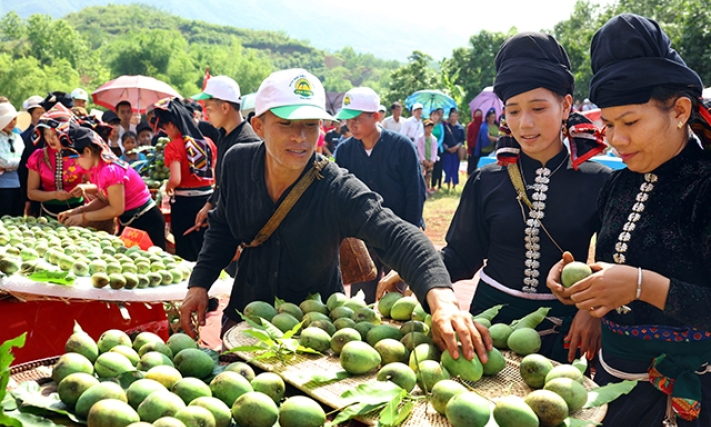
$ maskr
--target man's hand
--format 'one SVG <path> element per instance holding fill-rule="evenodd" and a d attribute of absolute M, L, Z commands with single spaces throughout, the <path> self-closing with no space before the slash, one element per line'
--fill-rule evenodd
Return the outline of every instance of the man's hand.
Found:
<path fill-rule="evenodd" d="M 212 208 L 212 204 L 210 202 L 206 202 L 204 206 L 197 214 L 195 218 L 195 226 L 197 230 L 203 227 L 207 227 L 208 225 L 207 221 L 208 213 Z"/>
<path fill-rule="evenodd" d="M 393 292 L 400 292 L 397 286 L 401 279 L 398 273 L 392 270 L 385 276 L 379 281 L 376 292 L 376 301 L 380 300 L 386 293 Z"/>
<path fill-rule="evenodd" d="M 197 318 L 199 326 L 205 326 L 205 315 L 207 311 L 209 302 L 208 292 L 207 289 L 199 287 L 194 287 L 189 289 L 184 300 L 180 308 L 180 318 L 182 330 L 194 339 L 197 337 L 198 332 L 193 324 L 193 313 L 197 313 Z"/>
<path fill-rule="evenodd" d="M 493 342 L 487 328 L 474 322 L 470 314 L 460 309 L 453 291 L 448 288 L 436 288 L 429 291 L 427 295 L 427 301 L 430 306 L 432 314 L 431 328 L 434 342 L 442 349 L 447 348 L 454 359 L 459 359 L 459 348 L 455 334 L 459 337 L 461 343 L 463 355 L 467 360 L 472 360 L 475 350 L 483 364 L 489 360 L 487 352 L 492 350 Z"/>

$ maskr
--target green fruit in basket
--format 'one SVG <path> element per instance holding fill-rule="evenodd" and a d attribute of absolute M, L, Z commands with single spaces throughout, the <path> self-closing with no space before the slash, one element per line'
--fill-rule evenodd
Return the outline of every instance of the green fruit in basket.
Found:
<path fill-rule="evenodd" d="M 137 412 L 130 406 L 126 402 L 114 399 L 106 399 L 98 402 L 91 407 L 88 416 L 87 424 L 91 426 L 104 427 L 112 427 L 127 426 L 130 424 L 140 422 L 140 418 Z"/>
<path fill-rule="evenodd" d="M 282 403 L 279 412 L 279 423 L 280 427 L 320 427 L 326 422 L 326 415 L 319 403 L 305 396 L 293 396 Z"/>
<path fill-rule="evenodd" d="M 506 361 L 502 354 L 495 348 L 487 352 L 488 356 L 488 362 L 482 364 L 483 372 L 484 375 L 491 376 L 495 375 L 502 371 L 506 366 Z"/>
<path fill-rule="evenodd" d="M 406 321 L 411 320 L 413 311 L 418 302 L 416 298 L 411 296 L 401 298 L 394 302 L 391 308 L 390 313 L 390 317 L 395 320 Z"/>
<path fill-rule="evenodd" d="M 391 381 L 408 392 L 411 392 L 416 384 L 416 374 L 406 364 L 398 362 L 393 362 L 383 366 L 378 372 L 377 377 L 377 381 Z"/>
<path fill-rule="evenodd" d="M 379 341 L 374 345 L 375 350 L 380 354 L 383 365 L 395 362 L 407 363 L 409 359 L 410 351 L 400 342 L 394 339 L 387 338 Z"/>
<path fill-rule="evenodd" d="M 210 376 L 215 367 L 215 363 L 209 355 L 201 350 L 197 349 L 183 349 L 173 357 L 173 363 L 183 376 L 190 376 L 203 379 Z"/>
<path fill-rule="evenodd" d="M 182 333 L 175 333 L 169 337 L 166 343 L 171 350 L 172 354 L 177 355 L 181 351 L 185 349 L 197 349 L 198 347 L 197 343 L 191 337 L 186 334 Z"/>
<path fill-rule="evenodd" d="M 315 320 L 309 324 L 309 327 L 313 327 L 321 329 L 328 333 L 329 336 L 333 336 L 333 335 L 337 330 L 333 324 L 330 321 L 326 320 Z"/>
<path fill-rule="evenodd" d="M 30 248 L 25 248 L 27 249 L 23 249 L 20 253 L 20 256 L 23 261 L 32 260 L 38 259 L 40 257 L 39 253 L 35 250 Z"/>
<path fill-rule="evenodd" d="M 571 365 L 567 364 L 563 364 L 554 367 L 546 376 L 545 380 L 546 384 L 552 380 L 558 378 L 569 378 L 576 381 L 581 384 L 583 384 L 583 374 L 575 367 Z"/>
<path fill-rule="evenodd" d="M 231 409 L 232 415 L 237 424 L 244 427 L 272 427 L 276 422 L 279 415 L 279 409 L 272 399 L 267 395 L 260 392 L 253 391 L 244 394 L 237 399 Z"/>
<path fill-rule="evenodd" d="M 328 307 L 320 301 L 314 300 L 309 299 L 302 302 L 299 307 L 304 313 L 317 312 L 321 313 L 328 316 L 329 312 Z"/>
<path fill-rule="evenodd" d="M 100 401 L 108 399 L 116 399 L 123 402 L 127 402 L 126 394 L 119 384 L 106 381 L 108 382 L 102 382 L 90 388 L 80 396 L 75 406 L 75 413 L 80 418 L 86 419 L 93 405 Z"/>
<path fill-rule="evenodd" d="M 126 392 L 128 403 L 135 409 L 151 394 L 156 391 L 167 390 L 162 384 L 154 380 L 142 378 L 131 383 Z"/>
<path fill-rule="evenodd" d="M 442 380 L 451 379 L 450 375 L 447 369 L 438 362 L 433 360 L 426 360 L 419 363 L 416 373 L 417 383 L 421 390 L 428 392 L 431 391 L 435 384 Z"/>
<path fill-rule="evenodd" d="M 569 411 L 565 400 L 560 396 L 554 392 L 547 390 L 535 390 L 527 395 L 524 399 L 525 403 L 535 412 L 539 419 L 541 425 L 546 427 L 551 426 L 557 426 L 563 422 L 569 415 Z"/>
<path fill-rule="evenodd" d="M 148 370 L 144 376 L 144 378 L 152 379 L 164 385 L 167 389 L 171 389 L 174 384 L 184 377 L 180 373 L 175 367 L 167 365 L 160 365 L 152 368 Z"/>
<path fill-rule="evenodd" d="M 137 267 L 134 263 L 129 261 L 121 264 L 122 269 L 122 273 L 130 273 L 137 274 L 138 272 Z"/>
<path fill-rule="evenodd" d="M 271 323 L 276 327 L 283 332 L 286 332 L 290 330 L 300 323 L 296 318 L 287 313 L 279 313 L 273 317 Z"/>
<path fill-rule="evenodd" d="M 114 378 L 128 371 L 134 370 L 134 367 L 130 360 L 125 356 L 116 352 L 110 351 L 99 355 L 94 365 L 95 370 L 99 378 Z"/>
<path fill-rule="evenodd" d="M 574 261 L 569 263 L 564 266 L 561 272 L 561 283 L 564 287 L 568 288 L 570 287 L 579 281 L 589 276 L 593 273 L 591 268 L 586 263 L 578 261 Z"/>
<path fill-rule="evenodd" d="M 165 270 L 160 270 L 156 273 L 160 274 L 161 278 L 161 285 L 164 286 L 169 285 L 173 283 L 173 277 L 171 273 Z"/>
<path fill-rule="evenodd" d="M 402 337 L 400 341 L 404 344 L 407 349 L 411 351 L 417 346 L 424 343 L 434 345 L 433 339 L 421 332 L 411 332 Z"/>
<path fill-rule="evenodd" d="M 587 401 L 588 395 L 587 391 L 584 386 L 574 379 L 566 378 L 556 378 L 546 382 L 544 389 L 545 390 L 553 391 L 564 399 L 568 407 L 569 413 L 574 413 L 581 409 Z"/>
<path fill-rule="evenodd" d="M 346 295 L 340 292 L 337 292 L 330 295 L 328 299 L 326 304 L 329 311 L 333 311 L 334 309 L 343 305 L 348 299 Z"/>
<path fill-rule="evenodd" d="M 143 402 L 139 405 L 137 410 L 141 420 L 151 423 L 163 417 L 174 416 L 175 414 L 186 406 L 182 399 L 169 391 L 164 391 L 160 390 L 149 394 Z"/>
<path fill-rule="evenodd" d="M 324 352 L 330 348 L 331 337 L 328 332 L 320 328 L 314 327 L 309 327 L 302 330 L 299 341 L 300 345 L 307 348 L 310 348 L 319 352 Z"/>
<path fill-rule="evenodd" d="M 135 273 L 129 272 L 123 272 L 122 275 L 126 281 L 126 283 L 124 287 L 124 289 L 133 289 L 137 287 L 139 283 L 139 281 L 138 277 Z"/>
<path fill-rule="evenodd" d="M 57 386 L 57 390 L 60 400 L 65 404 L 71 408 L 73 408 L 81 395 L 87 390 L 95 385 L 99 384 L 99 382 L 93 375 L 82 372 L 77 372 L 66 376 Z"/>
<path fill-rule="evenodd" d="M 441 353 L 439 349 L 433 344 L 420 344 L 411 352 L 409 362 L 409 366 L 414 372 L 417 368 L 418 364 L 425 360 L 430 360 L 439 361 L 441 357 Z"/>
<path fill-rule="evenodd" d="M 70 336 L 65 344 L 65 352 L 70 353 L 79 353 L 88 359 L 91 363 L 95 362 L 99 354 L 98 344 L 85 332 L 80 330 L 75 330 L 75 332 Z"/>
<path fill-rule="evenodd" d="M 169 357 L 162 353 L 156 352 L 148 352 L 141 356 L 139 361 L 137 365 L 137 369 L 141 371 L 148 371 L 153 368 L 157 366 L 164 366 L 175 367 L 172 361 Z"/>
<path fill-rule="evenodd" d="M 341 330 L 346 328 L 350 328 L 355 330 L 356 324 L 356 322 L 355 322 L 349 318 L 339 318 L 341 319 L 336 319 L 333 323 L 337 330 Z"/>
<path fill-rule="evenodd" d="M 192 271 L 189 266 L 183 265 L 178 265 L 177 270 L 181 272 L 182 274 L 182 280 L 187 280 L 189 279 L 192 272 Z"/>
<path fill-rule="evenodd" d="M 7 248 L 6 251 L 7 254 L 10 255 L 14 256 L 19 257 L 21 250 L 19 247 L 19 244 L 12 246 Z"/>
<path fill-rule="evenodd" d="M 92 273 L 91 279 L 92 285 L 96 288 L 102 288 L 106 287 L 109 283 L 110 281 L 109 277 L 106 273 L 102 272 L 97 272 L 93 274 Z"/>
<path fill-rule="evenodd" d="M 345 344 L 342 349 L 340 356 L 340 364 L 349 373 L 358 375 L 367 373 L 377 368 L 381 362 L 381 358 L 378 352 L 365 342 L 359 341 L 352 341 Z"/>
<path fill-rule="evenodd" d="M 519 355 L 524 356 L 535 353 L 541 349 L 541 339 L 539 334 L 536 330 L 529 328 L 521 328 L 512 332 L 507 341 L 508 347 Z"/>
<path fill-rule="evenodd" d="M 82 355 L 77 353 L 66 353 L 61 356 L 53 367 L 52 372 L 52 378 L 57 385 L 68 375 L 79 372 L 90 374 L 94 374 L 94 367 L 88 359 Z"/>
<path fill-rule="evenodd" d="M 474 382 L 479 380 L 483 374 L 483 367 L 476 353 L 471 361 L 466 359 L 463 354 L 460 346 L 459 351 L 460 355 L 458 359 L 454 359 L 447 348 L 442 354 L 441 359 L 442 364 L 452 375 L 457 376 L 465 380 Z"/>
<path fill-rule="evenodd" d="M 132 347 L 135 351 L 139 351 L 143 345 L 152 342 L 157 342 L 164 343 L 163 339 L 155 333 L 149 332 L 141 332 L 133 339 Z"/>
<path fill-rule="evenodd" d="M 551 361 L 547 358 L 538 354 L 530 354 L 522 359 L 519 365 L 519 372 L 524 382 L 530 387 L 534 389 L 541 389 L 545 384 L 546 377 L 553 368 Z"/>
<path fill-rule="evenodd" d="M 355 330 L 351 328 L 344 328 L 335 332 L 335 334 L 331 337 L 330 348 L 336 355 L 340 355 L 342 349 L 345 344 L 351 341 L 361 341 L 360 334 Z"/>
<path fill-rule="evenodd" d="M 212 397 L 200 397 L 190 402 L 189 407 L 196 406 L 202 407 L 210 411 L 214 418 L 215 422 L 215 427 L 229 427 L 231 420 L 231 413 L 230 408 L 219 399 Z"/>
<path fill-rule="evenodd" d="M 384 317 L 389 318 L 391 314 L 391 310 L 394 303 L 404 296 L 398 292 L 389 292 L 384 295 L 378 302 L 377 307 L 380 313 Z"/>
<path fill-rule="evenodd" d="M 120 263 L 116 261 L 112 261 L 107 263 L 106 271 L 109 275 L 114 274 L 120 274 L 122 271 L 122 267 Z"/>
<path fill-rule="evenodd" d="M 183 378 L 175 383 L 171 389 L 172 392 L 180 397 L 184 402 L 187 405 L 193 400 L 200 397 L 211 397 L 212 395 L 210 388 L 206 383 L 199 379 L 191 377 Z"/>
<path fill-rule="evenodd" d="M 21 261 L 14 258 L 7 257 L 0 260 L 0 271 L 7 275 L 11 275 L 21 270 Z"/>
<path fill-rule="evenodd" d="M 176 268 L 174 268 L 169 270 L 169 274 L 170 273 L 172 277 L 172 282 L 170 283 L 175 284 L 180 283 L 183 279 L 183 275 L 182 271 Z"/>
<path fill-rule="evenodd" d="M 140 261 L 135 263 L 135 266 L 139 274 L 146 274 L 150 272 L 150 264 L 151 263 L 147 262 Z"/>
<path fill-rule="evenodd" d="M 137 275 L 138 281 L 138 288 L 141 289 L 147 288 L 150 284 L 150 280 L 148 276 L 145 274 L 139 274 Z"/>
<path fill-rule="evenodd" d="M 277 374 L 269 372 L 264 372 L 256 376 L 250 383 L 254 391 L 258 391 L 267 395 L 273 399 L 275 403 L 279 404 L 284 397 L 286 387 L 282 378 Z"/>
<path fill-rule="evenodd" d="M 403 324 L 400 328 L 403 334 L 407 334 L 413 332 L 420 332 L 426 335 L 430 332 L 430 327 L 423 322 L 419 321 L 408 321 Z"/>
<path fill-rule="evenodd" d="M 140 357 L 138 353 L 130 347 L 122 345 L 120 345 L 112 348 L 109 352 L 114 352 L 122 355 L 128 359 L 134 367 L 139 363 Z"/>
<path fill-rule="evenodd" d="M 379 325 L 369 330 L 366 336 L 366 340 L 371 346 L 375 346 L 378 342 L 384 339 L 388 338 L 399 341 L 403 336 L 402 332 L 397 328 L 393 326 L 389 325 Z"/>
<path fill-rule="evenodd" d="M 483 427 L 489 422 L 491 415 L 490 402 L 475 392 L 470 391 L 466 391 L 455 396 L 447 403 L 445 411 L 446 417 L 453 427 Z"/>
<path fill-rule="evenodd" d="M 412 312 L 412 317 L 411 315 L 412 320 L 424 322 L 429 326 L 431 326 L 429 322 L 428 323 L 428 319 L 431 319 L 431 315 L 427 314 L 424 310 L 421 304 L 418 303 L 414 308 Z"/>
<path fill-rule="evenodd" d="M 514 330 L 507 324 L 501 323 L 497 323 L 488 328 L 493 341 L 494 346 L 499 349 L 507 349 L 508 347 L 507 340 Z"/>
<path fill-rule="evenodd" d="M 311 323 L 317 320 L 324 320 L 329 321 L 329 317 L 324 314 L 319 312 L 309 312 L 304 315 L 302 319 L 303 325 L 304 323 L 304 328 L 308 327 Z"/>
<path fill-rule="evenodd" d="M 350 318 L 357 323 L 363 321 L 372 323 L 379 326 L 381 322 L 381 318 L 378 312 L 368 307 L 363 307 L 354 311 Z"/>
<path fill-rule="evenodd" d="M 175 414 L 175 418 L 183 422 L 186 427 L 216 427 L 216 422 L 211 412 L 205 408 L 197 406 L 191 407 L 189 406 L 182 409 Z"/>
<path fill-rule="evenodd" d="M 152 261 L 151 264 L 150 271 L 154 272 L 158 272 L 162 270 L 165 270 L 165 264 L 161 261 Z"/>
<path fill-rule="evenodd" d="M 122 289 L 126 284 L 126 280 L 121 274 L 117 273 L 111 273 L 113 274 L 109 274 L 109 285 L 112 289 L 117 290 Z"/>
<path fill-rule="evenodd" d="M 72 271 L 76 276 L 81 277 L 88 277 L 90 272 L 89 267 L 88 265 L 81 261 L 76 261 L 72 266 Z"/>
<path fill-rule="evenodd" d="M 499 427 L 539 427 L 539 421 L 536 414 L 525 402 L 523 398 L 516 396 L 507 396 L 501 398 L 497 401 L 493 411 L 493 417 Z"/>
<path fill-rule="evenodd" d="M 225 371 L 230 371 L 235 372 L 242 376 L 246 379 L 251 382 L 251 380 L 255 378 L 255 373 L 251 366 L 247 363 L 237 361 L 239 362 L 234 362 L 230 364 L 225 367 Z"/>
<path fill-rule="evenodd" d="M 9 236 L 5 235 L 0 235 L 0 246 L 5 246 L 9 244 L 9 240 L 10 240 Z"/>
<path fill-rule="evenodd" d="M 483 318 L 473 318 L 474 321 L 479 324 L 487 328 L 487 329 L 491 327 L 491 322 L 489 319 Z"/>
<path fill-rule="evenodd" d="M 330 319 L 335 321 L 336 320 L 340 318 L 349 318 L 353 315 L 354 311 L 347 307 L 341 306 L 337 307 L 330 311 L 329 316 Z"/>
<path fill-rule="evenodd" d="M 97 343 L 100 353 L 104 353 L 109 351 L 112 348 L 118 345 L 124 345 L 130 347 L 132 344 L 129 336 L 124 332 L 116 329 L 112 329 L 104 332 L 100 337 Z"/>
<path fill-rule="evenodd" d="M 441 380 L 434 385 L 431 390 L 431 398 L 430 402 L 435 410 L 441 415 L 445 415 L 446 405 L 453 397 L 458 395 L 467 391 L 467 388 L 455 381 L 451 380 Z"/>
<path fill-rule="evenodd" d="M 163 279 L 161 274 L 155 272 L 151 272 L 146 275 L 150 281 L 149 286 L 150 287 L 156 287 L 160 285 L 161 285 Z"/>
<path fill-rule="evenodd" d="M 252 301 L 246 305 L 243 311 L 244 316 L 256 322 L 259 322 L 259 318 L 263 318 L 270 322 L 277 313 L 273 306 L 266 302 L 262 301 Z"/>
<path fill-rule="evenodd" d="M 231 407 L 237 399 L 245 393 L 253 391 L 251 384 L 246 378 L 236 372 L 230 371 L 224 371 L 217 375 L 210 383 L 210 388 L 213 396 L 223 402 L 229 407 Z"/>
<path fill-rule="evenodd" d="M 172 359 L 173 358 L 173 354 L 169 346 L 161 341 L 152 341 L 145 344 L 138 350 L 138 355 L 142 356 L 147 353 L 155 351 L 163 354 Z"/>
<path fill-rule="evenodd" d="M 377 325 L 375 325 L 369 322 L 357 322 L 355 326 L 354 327 L 355 330 L 359 332 L 363 341 L 366 341 L 368 332 L 373 328 Z"/>
<path fill-rule="evenodd" d="M 357 298 L 350 298 L 343 303 L 343 306 L 349 308 L 355 312 L 356 311 L 361 308 L 367 307 L 367 305 L 363 299 Z"/>

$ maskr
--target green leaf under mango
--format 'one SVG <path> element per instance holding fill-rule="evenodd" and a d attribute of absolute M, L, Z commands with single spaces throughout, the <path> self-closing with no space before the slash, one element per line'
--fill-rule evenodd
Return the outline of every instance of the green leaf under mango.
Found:
<path fill-rule="evenodd" d="M 597 407 L 612 402 L 622 395 L 628 394 L 630 392 L 637 386 L 638 381 L 631 381 L 628 380 L 617 383 L 611 383 L 606 385 L 589 391 L 588 394 L 588 400 L 582 409 L 585 409 Z"/>

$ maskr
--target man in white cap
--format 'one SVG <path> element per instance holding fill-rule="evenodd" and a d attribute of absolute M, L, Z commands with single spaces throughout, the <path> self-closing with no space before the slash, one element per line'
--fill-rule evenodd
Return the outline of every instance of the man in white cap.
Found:
<path fill-rule="evenodd" d="M 335 161 L 339 166 L 348 170 L 367 185 L 369 189 L 379 194 L 383 199 L 383 206 L 389 208 L 399 217 L 416 227 L 421 227 L 423 207 L 426 196 L 426 189 L 420 167 L 418 155 L 412 142 L 402 134 L 382 128 L 378 125 L 381 114 L 379 110 L 380 98 L 372 88 L 360 87 L 349 90 L 345 95 L 342 107 L 336 118 L 347 120 L 347 125 L 352 133 L 352 137 L 342 143 L 336 153 Z M 352 293 L 363 289 L 367 303 L 374 303 L 378 283 L 383 273 L 387 273 L 390 269 L 380 261 L 376 251 L 370 250 L 378 271 L 377 277 L 373 281 L 350 284 Z"/>
<path fill-rule="evenodd" d="M 423 125 L 421 118 L 423 106 L 421 103 L 417 102 L 412 105 L 411 110 L 411 117 L 404 122 L 400 131 L 404 135 L 408 137 L 412 142 L 420 134 L 424 133 Z"/>
<path fill-rule="evenodd" d="M 88 94 L 84 89 L 80 88 L 75 88 L 71 93 L 71 97 L 73 100 L 75 107 L 79 107 L 86 108 L 89 99 Z"/>
<path fill-rule="evenodd" d="M 19 176 L 17 170 L 19 166 L 22 152 L 24 148 L 20 135 L 14 133 L 14 128 L 16 124 L 18 113 L 12 104 L 8 102 L 0 102 L 0 201 L 0 216 L 7 215 L 18 216 L 23 214 L 24 206 L 21 195 Z"/>
<path fill-rule="evenodd" d="M 219 130 L 220 136 L 217 141 L 214 141 L 217 148 L 217 159 L 215 167 L 215 190 L 210 199 L 196 217 L 195 222 L 196 227 L 207 226 L 207 213 L 216 206 L 218 200 L 222 166 L 224 156 L 230 147 L 237 144 L 257 142 L 262 141 L 243 117 L 240 110 L 241 102 L 241 94 L 239 85 L 232 78 L 225 76 L 213 76 L 208 80 L 203 92 L 191 98 L 204 101 L 205 108 L 210 124 Z"/>
<path fill-rule="evenodd" d="M 194 336 L 191 317 L 196 311 L 199 324 L 204 325 L 208 299 L 208 290 L 223 268 L 229 264 L 238 248 L 243 247 L 229 305 L 224 312 L 223 332 L 241 319 L 236 311 L 255 300 L 271 302 L 277 297 L 297 304 L 309 294 L 319 292 L 323 299 L 343 289 L 339 265 L 339 250 L 342 239 L 349 237 L 361 238 L 377 250 L 386 262 L 402 273 L 425 308 L 432 311 L 432 328 L 434 339 L 441 347 L 446 346 L 456 359 L 459 355 L 455 332 L 461 341 L 463 355 L 470 360 L 476 351 L 480 357 L 486 359 L 486 348 L 491 349 L 491 340 L 485 328 L 473 322 L 469 313 L 460 310 L 445 268 L 438 254 L 421 231 L 398 218 L 380 203 L 380 198 L 355 177 L 315 152 L 321 120 L 333 120 L 325 109 L 325 93 L 321 81 L 301 68 L 274 72 L 261 85 L 255 98 L 255 115 L 251 125 L 264 142 L 233 146 L 225 156 L 219 202 L 209 215 L 209 225 L 203 246 L 189 281 L 188 292 L 181 306 L 181 324 L 185 331 Z M 255 239 L 293 188 L 306 188 L 267 239 Z M 303 175 L 314 180 L 305 186 L 301 182 Z"/>

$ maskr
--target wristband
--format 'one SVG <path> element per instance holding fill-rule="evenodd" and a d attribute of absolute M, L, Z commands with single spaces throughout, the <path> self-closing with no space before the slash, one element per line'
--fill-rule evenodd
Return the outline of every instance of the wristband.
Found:
<path fill-rule="evenodd" d="M 83 224 L 85 224 L 87 221 L 85 212 L 81 212 L 81 216 Z M 638 292 L 639 294 L 639 289 Z"/>
<path fill-rule="evenodd" d="M 639 300 L 641 295 L 642 285 L 642 268 L 638 266 L 638 272 L 637 285 L 635 297 L 635 300 Z"/>

